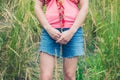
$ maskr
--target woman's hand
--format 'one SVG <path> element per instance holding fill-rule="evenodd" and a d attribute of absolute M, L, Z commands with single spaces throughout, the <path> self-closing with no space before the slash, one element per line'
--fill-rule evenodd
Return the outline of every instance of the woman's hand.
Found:
<path fill-rule="evenodd" d="M 52 39 L 57 40 L 61 37 L 61 35 L 60 31 L 59 31 L 56 29 L 52 27 L 50 27 L 50 28 L 46 30 L 51 37 Z"/>
<path fill-rule="evenodd" d="M 71 30 L 67 30 L 67 31 L 62 32 L 62 34 L 60 38 L 56 41 L 56 43 L 65 44 L 66 44 L 70 41 L 74 34 Z"/>

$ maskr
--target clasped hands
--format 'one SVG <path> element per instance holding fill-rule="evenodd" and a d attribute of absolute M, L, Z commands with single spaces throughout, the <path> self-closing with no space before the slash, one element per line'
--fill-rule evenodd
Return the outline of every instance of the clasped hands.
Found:
<path fill-rule="evenodd" d="M 74 34 L 71 30 L 67 30 L 61 33 L 60 31 L 54 28 L 50 28 L 52 29 L 47 30 L 48 34 L 55 40 L 56 40 L 56 43 L 65 44 L 66 44 L 70 41 Z"/>

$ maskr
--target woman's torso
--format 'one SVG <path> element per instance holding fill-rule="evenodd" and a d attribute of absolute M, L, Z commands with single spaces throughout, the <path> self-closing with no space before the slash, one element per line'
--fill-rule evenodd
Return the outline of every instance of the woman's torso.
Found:
<path fill-rule="evenodd" d="M 73 24 L 76 18 L 79 11 L 78 4 L 78 2 L 75 3 L 74 0 L 64 0 L 64 4 L 63 2 L 62 4 L 64 8 L 64 14 L 63 15 L 64 19 L 64 23 L 62 23 L 62 21 L 60 19 L 59 10 L 57 4 L 57 0 L 50 0 L 46 5 L 46 13 L 45 14 L 46 18 L 51 26 L 55 28 L 62 28 L 60 27 L 66 28 L 70 28 Z M 65 25 L 61 26 L 61 23 Z"/>

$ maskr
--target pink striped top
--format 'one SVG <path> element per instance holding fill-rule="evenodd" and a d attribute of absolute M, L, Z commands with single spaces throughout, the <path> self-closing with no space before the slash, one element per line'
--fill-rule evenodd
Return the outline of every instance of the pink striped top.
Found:
<path fill-rule="evenodd" d="M 46 18 L 51 26 L 55 28 L 70 28 L 73 24 L 76 18 L 79 11 L 78 5 L 79 1 L 80 0 L 64 0 L 64 3 L 62 4 L 63 8 L 59 8 L 62 6 L 60 5 L 56 4 L 60 2 L 57 0 L 46 0 L 46 2 L 43 1 L 45 0 L 41 0 L 42 2 L 46 4 L 46 13 L 45 14 Z"/>

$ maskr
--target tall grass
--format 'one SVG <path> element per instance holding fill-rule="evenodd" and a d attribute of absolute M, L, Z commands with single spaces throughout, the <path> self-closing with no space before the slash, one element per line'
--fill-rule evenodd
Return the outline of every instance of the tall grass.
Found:
<path fill-rule="evenodd" d="M 41 29 L 38 21 L 34 15 L 34 11 L 33 7 L 34 3 L 33 0 L 0 0 L 0 80 L 38 80 L 39 76 L 39 66 L 37 62 L 38 56 L 39 56 L 38 52 L 39 40 Z M 119 4 L 120 6 L 120 1 L 118 0 L 100 0 L 102 1 L 96 0 L 90 0 L 90 2 L 89 6 L 90 6 L 88 15 L 84 26 L 85 46 L 86 55 L 84 57 L 80 57 L 79 59 L 77 71 L 76 80 L 119 80 L 120 78 L 120 31 L 119 33 L 120 27 L 119 28 L 120 22 L 120 9 Z M 61 62 L 56 61 L 55 78 L 55 80 L 63 80 L 61 64 Z"/>
<path fill-rule="evenodd" d="M 90 6 L 88 18 L 87 17 L 86 23 L 84 27 L 85 38 L 87 46 L 86 57 L 85 55 L 84 62 L 82 59 L 80 63 L 79 62 L 79 66 L 80 66 L 78 70 L 84 69 L 85 67 L 85 71 L 82 72 L 85 73 L 80 75 L 82 75 L 82 79 L 78 78 L 78 80 L 119 80 L 120 78 L 120 41 L 119 36 L 120 38 L 120 31 L 119 33 L 120 27 L 120 17 L 119 12 L 120 14 L 120 9 L 119 4 L 120 6 L 120 1 L 118 0 L 100 0 L 102 1 L 95 0 L 91 0 L 90 2 Z M 85 64 L 82 64 L 83 63 Z"/>
<path fill-rule="evenodd" d="M 2 10 L 1 9 L 2 13 L 1 17 L 0 34 L 0 79 L 3 80 L 19 80 L 23 79 L 28 80 L 37 80 L 39 76 L 38 77 L 39 72 L 37 63 L 37 59 L 36 57 L 38 56 L 37 47 L 39 43 L 38 42 L 40 33 L 40 29 L 38 26 L 38 22 L 36 18 L 34 17 L 33 13 L 33 1 L 31 0 L 22 1 L 24 0 L 19 0 L 11 1 L 13 0 L 9 0 L 7 1 L 2 1 L 2 6 L 0 6 Z"/>

